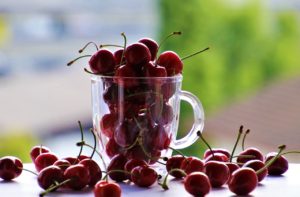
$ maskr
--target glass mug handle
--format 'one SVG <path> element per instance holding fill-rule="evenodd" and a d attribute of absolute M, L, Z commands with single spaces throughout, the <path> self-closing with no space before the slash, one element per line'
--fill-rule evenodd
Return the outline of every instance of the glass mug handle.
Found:
<path fill-rule="evenodd" d="M 191 130 L 190 130 L 186 136 L 178 140 L 176 140 L 173 142 L 175 150 L 176 149 L 182 149 L 187 147 L 193 144 L 198 138 L 197 132 L 199 131 L 202 132 L 204 127 L 204 111 L 202 105 L 200 101 L 196 96 L 189 92 L 185 91 L 180 91 L 179 96 L 180 100 L 182 100 L 187 102 L 192 106 L 194 113 L 194 123 Z"/>

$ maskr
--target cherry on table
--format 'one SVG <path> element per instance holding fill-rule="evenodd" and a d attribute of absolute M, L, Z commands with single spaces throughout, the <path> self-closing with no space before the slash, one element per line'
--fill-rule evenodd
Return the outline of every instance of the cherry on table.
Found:
<path fill-rule="evenodd" d="M 30 152 L 30 156 L 33 163 L 34 163 L 35 160 L 40 154 L 50 152 L 50 149 L 44 146 L 36 146 L 32 147 L 32 148 Z"/>
<path fill-rule="evenodd" d="M 268 168 L 268 174 L 274 176 L 278 176 L 283 174 L 287 171 L 289 167 L 288 160 L 282 155 L 280 155 Z M 277 152 L 270 152 L 272 153 L 268 153 L 266 156 L 265 165 L 268 162 L 278 154 Z"/>
<path fill-rule="evenodd" d="M 237 164 L 235 163 L 229 163 L 227 162 L 226 164 L 229 169 L 230 173 L 230 175 L 235 171 L 241 167 Z"/>
<path fill-rule="evenodd" d="M 257 171 L 265 167 L 265 166 L 264 162 L 263 162 L 259 160 L 251 160 L 247 162 L 243 165 L 243 167 L 247 167 L 251 168 L 255 171 Z M 258 182 L 260 182 L 267 176 L 268 172 L 267 168 L 266 167 L 263 171 L 257 174 L 258 180 Z"/>
<path fill-rule="evenodd" d="M 229 158 L 224 154 L 220 152 L 218 152 L 213 154 L 212 154 L 208 156 L 205 158 L 205 162 L 213 161 L 228 162 L 229 160 Z"/>
<path fill-rule="evenodd" d="M 248 161 L 253 160 L 257 160 L 264 161 L 264 157 L 260 150 L 254 147 L 250 147 L 244 150 L 245 151 L 240 152 L 237 158 L 237 163 L 241 164 L 242 165 Z M 253 156 L 252 158 L 246 157 L 242 157 L 244 156 Z M 239 157 L 240 155 L 241 157 Z"/>
<path fill-rule="evenodd" d="M 108 175 L 111 179 L 117 181 L 115 182 L 120 182 L 126 180 L 128 177 L 124 170 L 125 165 L 128 160 L 127 159 L 124 155 L 120 154 L 116 155 L 111 159 L 111 160 L 107 168 L 107 171 Z M 114 172 L 115 170 L 119 172 Z M 123 171 L 125 172 L 120 172 Z"/>
<path fill-rule="evenodd" d="M 130 172 L 132 171 L 132 169 L 138 166 L 146 166 L 148 165 L 145 160 L 137 159 L 131 159 L 127 161 L 124 167 L 125 171 Z"/>
<path fill-rule="evenodd" d="M 60 160 L 55 161 L 53 165 L 58 167 L 64 172 L 70 165 L 71 167 L 71 164 L 68 160 L 62 159 L 58 159 Z"/>
<path fill-rule="evenodd" d="M 55 184 L 55 183 L 59 183 L 63 181 L 64 180 L 63 171 L 60 167 L 54 165 L 50 165 L 52 166 L 49 166 L 40 171 L 37 178 L 38 183 L 40 187 L 46 190 L 47 189 L 51 186 Z"/>
<path fill-rule="evenodd" d="M 64 179 L 67 180 L 69 179 L 70 181 L 66 183 L 66 186 L 74 190 L 80 190 L 87 186 L 90 180 L 90 176 L 89 171 L 84 165 L 80 164 L 76 164 L 67 168 L 64 173 Z"/>
<path fill-rule="evenodd" d="M 203 196 L 207 195 L 210 191 L 211 189 L 211 187 L 208 176 L 202 172 L 193 172 L 185 177 L 184 182 L 184 186 L 186 191 L 194 196 Z"/>
<path fill-rule="evenodd" d="M 212 148 L 212 152 L 210 149 L 207 149 L 204 153 L 204 154 L 203 158 L 205 159 L 209 156 L 213 154 L 211 153 L 221 153 L 225 155 L 226 156 L 228 157 L 226 158 L 230 158 L 230 154 L 231 155 L 229 151 L 227 149 L 221 148 Z"/>
<path fill-rule="evenodd" d="M 95 186 L 94 187 L 94 191 L 93 189 L 94 195 L 96 197 L 121 197 L 121 189 L 119 185 L 117 183 L 105 181 L 106 180 L 102 180 L 98 182 L 97 182 Z"/>
<path fill-rule="evenodd" d="M 97 74 L 108 75 L 112 73 L 113 73 L 114 69 L 116 64 L 114 56 L 109 50 L 103 49 L 101 49 L 98 51 L 93 55 L 92 56 L 89 61 L 89 64 L 92 71 Z"/>
<path fill-rule="evenodd" d="M 4 180 L 9 181 L 13 179 L 18 177 L 22 173 L 23 165 L 22 161 L 18 158 L 13 156 L 5 156 L 0 159 L 0 178 L 2 178 Z"/>
<path fill-rule="evenodd" d="M 180 58 L 175 52 L 171 51 L 165 51 L 158 57 L 157 64 L 166 68 L 168 76 L 173 76 L 182 73 L 183 65 L 183 64 Z"/>
<path fill-rule="evenodd" d="M 131 174 L 131 179 L 135 185 L 139 186 L 140 187 L 148 187 L 154 184 L 156 181 L 158 177 L 158 176 L 155 170 L 150 167 L 146 165 L 142 165 L 144 166 L 138 166 L 132 169 Z"/>
<path fill-rule="evenodd" d="M 204 171 L 207 176 L 208 176 L 210 183 L 212 187 L 220 187 L 225 184 L 228 180 L 230 176 L 230 172 L 228 167 L 225 163 L 217 161 L 209 161 L 205 163 L 204 167 Z"/>
<path fill-rule="evenodd" d="M 181 169 L 187 174 L 189 174 L 193 172 L 203 172 L 204 168 L 204 162 L 201 160 L 195 157 L 186 157 L 181 163 L 180 169 Z"/>
<path fill-rule="evenodd" d="M 58 160 L 58 158 L 54 153 L 48 152 L 47 153 L 43 153 L 38 156 L 35 160 L 34 164 L 37 171 L 39 172 L 46 167 L 54 164 L 54 162 Z"/>
<path fill-rule="evenodd" d="M 175 155 L 173 156 L 167 160 L 166 165 L 167 172 L 172 176 L 176 178 L 180 178 L 184 177 L 184 174 L 178 171 L 175 171 L 169 172 L 173 169 L 180 169 L 182 161 L 186 158 L 181 155 Z"/>
<path fill-rule="evenodd" d="M 90 179 L 88 183 L 89 186 L 94 186 L 100 179 L 101 181 L 102 176 L 102 172 L 98 164 L 93 160 L 89 158 L 85 159 L 84 159 L 79 162 L 79 164 L 81 164 L 87 169 L 88 169 L 90 175 Z"/>
<path fill-rule="evenodd" d="M 159 47 L 157 43 L 157 42 L 152 39 L 148 38 L 143 38 L 138 41 L 139 42 L 145 44 L 148 48 L 151 54 L 151 59 L 152 61 L 155 60 L 158 50 L 158 46 Z"/>

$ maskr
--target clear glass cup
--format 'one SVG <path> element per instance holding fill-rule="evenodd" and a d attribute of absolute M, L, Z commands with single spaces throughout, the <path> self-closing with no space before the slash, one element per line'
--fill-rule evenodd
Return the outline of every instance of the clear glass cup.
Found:
<path fill-rule="evenodd" d="M 100 149 L 106 163 L 109 163 L 112 157 L 118 154 L 123 154 L 128 158 L 142 159 L 151 164 L 155 164 L 157 160 L 163 157 L 169 156 L 173 153 L 169 147 L 177 149 L 182 149 L 187 147 L 194 143 L 198 138 L 197 131 L 202 131 L 204 126 L 204 114 L 201 102 L 191 93 L 181 90 L 182 80 L 182 76 L 178 75 L 171 77 L 165 77 L 161 78 L 157 77 L 126 77 L 94 76 L 91 77 L 93 122 L 94 131 L 98 137 L 99 141 Z M 191 129 L 183 139 L 176 139 L 179 121 L 180 105 L 181 99 L 190 103 L 194 111 L 194 123 Z"/>

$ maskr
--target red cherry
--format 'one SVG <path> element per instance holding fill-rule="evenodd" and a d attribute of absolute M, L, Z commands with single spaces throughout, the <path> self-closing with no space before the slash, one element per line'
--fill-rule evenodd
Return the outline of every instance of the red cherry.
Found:
<path fill-rule="evenodd" d="M 137 186 L 142 187 L 148 187 L 154 184 L 156 181 L 158 177 L 158 176 L 155 170 L 146 165 L 142 165 L 144 166 L 138 166 L 132 169 L 131 174 L 131 179 Z"/>
<path fill-rule="evenodd" d="M 154 127 L 150 127 L 148 132 L 145 132 L 144 136 L 143 134 L 143 141 L 144 145 L 147 149 L 149 152 L 153 150 L 161 150 L 166 149 L 168 148 L 171 141 L 171 139 L 168 133 L 162 125 L 157 125 Z"/>
<path fill-rule="evenodd" d="M 110 114 L 105 114 L 102 118 L 100 122 L 100 124 L 101 132 L 106 136 L 110 138 L 112 138 L 114 133 L 113 133 L 117 124 L 118 120 L 118 115 L 114 113 L 108 113 Z"/>
<path fill-rule="evenodd" d="M 182 161 L 185 159 L 183 156 L 179 155 L 175 155 L 173 156 L 167 160 L 166 165 L 167 173 L 168 171 L 170 175 L 176 178 L 182 178 L 184 175 L 178 171 L 174 171 L 170 173 L 171 170 L 174 169 L 180 169 Z"/>
<path fill-rule="evenodd" d="M 210 161 L 204 164 L 204 171 L 207 176 L 208 176 L 212 187 L 220 187 L 225 184 L 228 180 L 230 176 L 230 172 L 229 169 L 226 164 L 218 161 Z"/>
<path fill-rule="evenodd" d="M 257 186 L 258 182 L 258 179 L 256 173 L 253 169 L 249 168 L 245 168 L 243 167 L 233 172 L 230 179 L 228 183 L 228 186 L 230 190 L 231 191 L 237 195 L 247 195 L 253 191 Z"/>
<path fill-rule="evenodd" d="M 171 51 L 164 51 L 159 57 L 157 61 L 157 64 L 166 68 L 168 76 L 173 76 L 177 74 L 182 73 L 183 65 L 183 64 L 180 58 L 175 52 Z"/>
<path fill-rule="evenodd" d="M 207 157 L 205 160 L 205 162 L 212 161 L 228 162 L 229 160 L 229 159 L 225 154 L 218 152 L 220 153 L 215 153 L 208 156 Z"/>
<path fill-rule="evenodd" d="M 189 193 L 194 196 L 203 196 L 207 195 L 210 191 L 211 190 L 211 186 L 208 178 L 207 175 L 202 172 L 193 172 L 185 177 L 184 182 L 184 186 L 186 191 Z"/>
<path fill-rule="evenodd" d="M 22 162 L 19 158 L 11 156 L 5 156 L 0 159 L 0 178 L 1 178 L 7 181 L 11 180 L 19 176 L 22 172 L 23 166 Z"/>
<path fill-rule="evenodd" d="M 287 159 L 282 155 L 280 155 L 268 168 L 268 174 L 274 176 L 278 176 L 283 174 L 288 170 L 289 166 Z M 273 152 L 266 154 L 266 159 L 265 164 L 277 155 L 279 153 Z"/>
<path fill-rule="evenodd" d="M 113 84 L 111 85 L 105 89 L 103 94 L 103 98 L 106 104 L 107 103 L 109 105 L 116 105 L 118 101 L 119 89 L 120 87 L 115 84 Z"/>
<path fill-rule="evenodd" d="M 161 91 L 163 95 L 164 100 L 167 101 L 175 94 L 177 88 L 179 88 L 175 82 L 168 82 L 164 84 L 163 84 L 161 88 Z"/>
<path fill-rule="evenodd" d="M 46 190 L 47 189 L 51 186 L 55 184 L 56 182 L 59 183 L 63 181 L 64 179 L 63 172 L 60 167 L 52 165 L 50 166 L 49 166 L 40 171 L 40 172 L 38 175 L 37 180 L 40 187 Z"/>
<path fill-rule="evenodd" d="M 259 160 L 251 160 L 247 162 L 243 165 L 243 167 L 247 167 L 251 168 L 255 171 L 257 171 L 265 167 L 265 166 L 264 162 L 263 162 Z M 267 176 L 268 172 L 267 168 L 265 169 L 261 172 L 258 175 L 257 173 L 258 181 L 259 182 L 260 182 Z"/>
<path fill-rule="evenodd" d="M 120 186 L 116 183 L 110 182 L 108 182 L 104 180 L 102 180 L 97 183 L 94 188 L 94 196 L 97 197 L 121 197 L 121 190 Z"/>
<path fill-rule="evenodd" d="M 134 66 L 138 65 L 142 65 L 150 61 L 151 57 L 151 54 L 148 48 L 145 44 L 139 43 L 135 43 L 128 46 L 125 51 L 125 57 L 128 64 Z"/>
<path fill-rule="evenodd" d="M 105 49 L 102 49 L 98 51 L 90 58 L 89 63 L 91 69 L 94 73 L 99 74 L 106 75 L 110 74 L 114 71 L 115 65 L 116 65 L 114 56 L 110 51 Z"/>
<path fill-rule="evenodd" d="M 131 67 L 127 64 L 121 66 L 116 69 L 114 80 L 119 86 L 126 88 L 131 88 L 135 87 L 139 85 L 137 78 L 136 80 L 137 75 L 136 71 Z"/>
<path fill-rule="evenodd" d="M 209 156 L 212 155 L 212 152 L 215 153 L 221 153 L 227 156 L 227 158 L 230 158 L 230 154 L 231 155 L 229 151 L 227 149 L 219 148 L 213 148 L 212 151 L 210 149 L 207 149 L 204 154 L 203 158 L 205 159 Z"/>
<path fill-rule="evenodd" d="M 46 167 L 47 167 L 54 164 L 58 159 L 58 157 L 52 153 L 48 152 L 49 153 L 43 153 L 41 154 L 36 158 L 34 163 L 35 165 L 36 170 L 39 172 Z"/>
<path fill-rule="evenodd" d="M 155 60 L 158 50 L 158 46 L 157 42 L 152 39 L 148 38 L 143 38 L 138 41 L 139 42 L 145 44 L 148 48 L 151 54 L 151 59 L 152 61 Z"/>
<path fill-rule="evenodd" d="M 263 155 L 260 150 L 256 149 L 258 148 L 250 147 L 239 153 L 239 156 L 244 155 L 248 155 L 253 156 L 253 158 L 241 157 L 237 157 L 237 163 L 242 164 L 246 163 L 248 161 L 253 160 L 257 160 L 255 159 L 262 161 L 264 161 L 264 159 Z"/>
<path fill-rule="evenodd" d="M 124 170 L 125 170 L 124 168 L 127 161 L 127 158 L 123 155 L 119 154 L 115 156 L 111 159 L 111 160 L 107 168 L 107 172 L 109 173 L 109 176 L 111 179 L 116 181 L 119 182 L 126 180 L 128 177 Z M 113 172 L 114 170 L 123 171 L 125 172 Z"/>
<path fill-rule="evenodd" d="M 79 159 L 76 157 L 65 157 L 61 159 L 63 160 L 67 160 L 71 165 L 78 164 L 79 163 Z"/>
<path fill-rule="evenodd" d="M 131 172 L 132 170 L 132 169 L 138 166 L 145 166 L 149 165 L 143 160 L 139 159 L 131 159 L 127 161 L 124 168 L 126 170 L 124 171 Z"/>
<path fill-rule="evenodd" d="M 71 163 L 68 161 L 64 159 L 60 159 L 60 160 L 55 161 L 53 165 L 58 167 L 64 172 L 70 165 L 71 167 Z"/>
<path fill-rule="evenodd" d="M 122 55 L 124 50 L 122 49 L 120 49 L 114 52 L 114 56 L 116 64 L 116 65 L 120 65 L 121 63 L 121 61 Z M 125 57 L 123 57 L 123 62 L 122 63 L 124 63 Z"/>
<path fill-rule="evenodd" d="M 32 148 L 30 152 L 31 159 L 34 164 L 35 159 L 42 153 L 45 153 L 50 152 L 50 149 L 44 146 L 36 146 L 32 147 Z"/>
<path fill-rule="evenodd" d="M 184 159 L 181 164 L 180 169 L 184 170 L 186 174 L 189 174 L 193 172 L 203 172 L 204 168 L 204 162 L 199 159 L 195 157 L 188 157 Z"/>
<path fill-rule="evenodd" d="M 84 159 L 78 163 L 81 164 L 86 168 L 88 169 L 90 175 L 90 179 L 88 185 L 90 186 L 94 186 L 100 179 L 101 181 L 102 175 L 102 174 L 101 170 L 99 166 L 94 160 L 87 158 L 88 159 Z"/>
<path fill-rule="evenodd" d="M 122 147 L 126 147 L 132 145 L 135 141 L 140 130 L 138 126 L 135 122 L 131 121 L 128 120 L 121 123 L 117 126 L 114 132 L 114 139 L 118 145 L 119 145 Z"/>
<path fill-rule="evenodd" d="M 154 121 L 159 124 L 160 123 L 164 125 L 169 124 L 173 119 L 174 114 L 173 112 L 173 108 L 167 103 L 163 103 L 162 105 L 158 103 L 153 103 L 155 104 L 151 105 L 150 110 L 151 116 Z"/>
<path fill-rule="evenodd" d="M 123 148 L 117 144 L 113 138 L 111 138 L 107 143 L 105 148 L 106 152 L 107 155 L 111 158 L 116 155 L 123 152 Z"/>
<path fill-rule="evenodd" d="M 79 155 L 78 160 L 81 161 L 85 159 L 89 159 L 91 157 L 84 155 Z"/>
<path fill-rule="evenodd" d="M 234 171 L 235 171 L 241 167 L 237 164 L 235 163 L 226 163 L 226 164 L 229 169 L 231 175 Z"/>
<path fill-rule="evenodd" d="M 80 190 L 87 186 L 90 180 L 90 177 L 89 170 L 81 164 L 77 164 L 69 167 L 65 170 L 64 175 L 65 180 L 71 179 L 70 180 L 70 181 L 66 183 L 67 187 L 72 189 L 75 190 Z"/>
<path fill-rule="evenodd" d="M 166 67 L 164 67 L 157 65 L 155 67 L 154 63 L 150 62 L 149 62 L 144 65 L 144 72 L 146 77 L 167 77 L 167 72 L 165 68 Z M 154 84 L 160 84 L 164 81 L 157 79 L 159 80 L 156 80 Z M 149 83 L 153 83 L 151 80 Z"/>

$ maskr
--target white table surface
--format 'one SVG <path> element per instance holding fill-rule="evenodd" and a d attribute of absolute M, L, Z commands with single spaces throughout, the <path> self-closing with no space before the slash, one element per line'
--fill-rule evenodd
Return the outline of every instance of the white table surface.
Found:
<path fill-rule="evenodd" d="M 300 164 L 290 164 L 290 168 L 283 176 L 277 177 L 266 177 L 253 192 L 248 196 L 271 197 L 300 197 Z M 38 195 L 43 190 L 38 186 L 36 178 L 33 174 L 27 172 L 23 172 L 20 177 L 11 182 L 0 181 L 0 197 L 38 197 Z M 176 180 L 170 179 L 169 184 L 170 189 L 166 191 L 162 190 L 161 187 L 156 184 L 149 188 L 140 188 L 135 186 L 131 184 L 121 183 L 122 190 L 122 196 L 127 197 L 173 197 L 177 196 L 179 197 L 190 196 L 185 190 L 180 180 Z M 87 197 L 92 197 L 93 195 L 92 190 L 87 188 L 86 190 L 74 192 L 72 191 L 58 191 L 54 193 L 49 194 L 48 196 L 68 197 L 78 197 L 82 196 Z M 214 189 L 206 196 L 211 197 L 217 197 L 236 196 L 228 190 L 226 185 L 223 187 L 218 189 Z M 25 164 L 25 168 L 33 169 L 33 164 Z"/>

